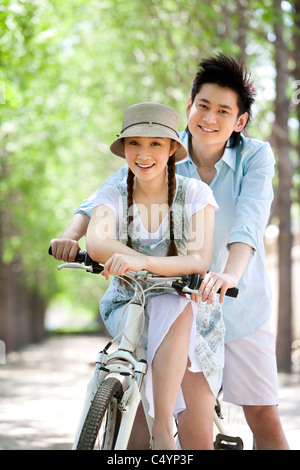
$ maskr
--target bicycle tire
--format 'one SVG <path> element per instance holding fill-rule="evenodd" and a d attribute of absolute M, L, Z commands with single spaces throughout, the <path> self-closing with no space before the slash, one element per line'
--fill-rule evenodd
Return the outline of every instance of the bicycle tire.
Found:
<path fill-rule="evenodd" d="M 99 387 L 92 402 L 85 420 L 77 445 L 76 450 L 113 450 L 118 433 L 121 419 L 121 412 L 118 407 L 120 401 L 123 394 L 123 390 L 121 382 L 115 378 L 107 378 Z"/>

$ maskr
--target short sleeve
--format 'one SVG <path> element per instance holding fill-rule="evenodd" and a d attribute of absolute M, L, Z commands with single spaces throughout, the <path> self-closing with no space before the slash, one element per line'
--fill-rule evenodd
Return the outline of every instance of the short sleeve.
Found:
<path fill-rule="evenodd" d="M 123 202 L 122 195 L 116 187 L 112 186 L 108 186 L 102 189 L 98 189 L 97 194 L 93 202 L 93 209 L 101 205 L 104 205 L 108 207 L 115 213 L 116 217 L 116 238 L 119 238 L 120 222 L 123 218 Z"/>
<path fill-rule="evenodd" d="M 116 187 L 110 186 L 106 186 L 108 187 L 98 189 L 93 201 L 92 205 L 92 209 L 100 205 L 105 205 L 109 207 L 109 208 L 113 210 L 117 217 L 119 217 L 119 212 L 120 200 L 122 200 L 122 197 L 120 193 Z"/>
<path fill-rule="evenodd" d="M 205 183 L 199 180 L 193 179 L 195 178 L 190 178 L 186 194 L 186 212 L 189 219 L 193 214 L 211 204 L 216 210 L 220 209 L 213 195 L 211 188 Z"/>
<path fill-rule="evenodd" d="M 127 163 L 123 168 L 103 182 L 101 186 L 88 198 L 83 201 L 80 206 L 76 209 L 74 213 L 82 213 L 86 215 L 90 218 L 92 210 L 94 206 L 94 203 L 99 194 L 101 194 L 104 189 L 105 191 L 109 187 L 114 185 L 124 180 L 127 174 L 128 168 Z"/>

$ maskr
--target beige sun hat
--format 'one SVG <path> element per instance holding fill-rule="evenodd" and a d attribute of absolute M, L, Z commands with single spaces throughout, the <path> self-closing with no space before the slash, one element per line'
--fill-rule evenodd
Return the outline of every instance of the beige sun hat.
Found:
<path fill-rule="evenodd" d="M 123 120 L 123 124 L 121 133 L 115 141 L 111 144 L 110 148 L 111 152 L 120 157 L 125 158 L 124 151 L 124 146 L 123 139 L 126 137 L 166 137 L 172 139 L 180 144 L 175 152 L 175 161 L 177 162 L 182 160 L 187 157 L 188 153 L 186 149 L 180 141 L 178 131 L 178 118 L 175 110 L 167 106 L 156 103 L 146 102 L 130 106 L 125 112 Z"/>

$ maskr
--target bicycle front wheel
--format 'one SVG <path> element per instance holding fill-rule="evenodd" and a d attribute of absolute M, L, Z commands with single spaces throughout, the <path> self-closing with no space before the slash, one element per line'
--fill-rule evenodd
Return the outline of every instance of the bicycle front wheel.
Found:
<path fill-rule="evenodd" d="M 120 401 L 123 394 L 123 390 L 121 382 L 115 378 L 108 378 L 100 385 L 94 397 L 84 423 L 77 445 L 76 450 L 113 450 L 118 433 L 121 419 L 121 413 L 118 407 Z"/>

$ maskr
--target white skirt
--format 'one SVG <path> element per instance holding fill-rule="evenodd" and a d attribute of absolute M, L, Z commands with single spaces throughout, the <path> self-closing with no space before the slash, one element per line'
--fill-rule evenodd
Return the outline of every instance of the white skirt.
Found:
<path fill-rule="evenodd" d="M 191 304 L 194 315 L 194 319 L 190 335 L 189 350 L 188 354 L 190 362 L 189 370 L 193 372 L 202 372 L 200 361 L 196 353 L 195 338 L 196 340 L 196 326 L 197 304 L 188 298 L 175 294 L 164 294 L 150 299 L 147 310 L 149 318 L 147 355 L 148 371 L 145 378 L 146 382 L 146 397 L 149 403 L 149 412 L 150 416 L 154 417 L 154 407 L 152 377 L 152 363 L 157 350 L 167 334 L 171 326 L 183 311 L 189 303 Z M 182 391 L 180 390 L 177 399 L 174 411 L 175 416 L 186 408 Z"/>
<path fill-rule="evenodd" d="M 152 378 L 152 363 L 156 352 L 172 325 L 189 303 L 194 314 L 194 319 L 191 331 L 188 356 L 190 363 L 189 370 L 194 373 L 203 372 L 215 397 L 221 387 L 222 370 L 224 363 L 223 353 L 224 349 L 224 331 L 221 307 L 217 299 L 213 304 L 208 305 L 200 300 L 198 305 L 188 297 L 174 293 L 157 295 L 150 298 L 147 304 L 147 314 L 148 320 L 141 338 L 141 344 L 144 350 L 148 366 L 148 370 L 145 378 L 146 388 L 146 397 L 149 403 L 149 414 L 154 417 L 154 408 Z M 119 307 L 112 312 L 107 319 L 103 319 L 108 332 L 114 337 L 122 330 L 126 323 L 127 311 L 123 313 L 124 307 Z M 186 406 L 181 388 L 178 395 L 174 412 L 175 415 L 184 410 Z M 121 316 L 122 320 L 120 325 Z"/>

